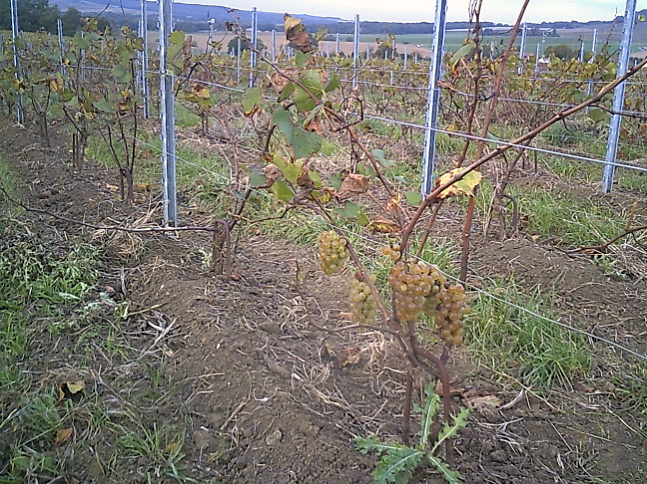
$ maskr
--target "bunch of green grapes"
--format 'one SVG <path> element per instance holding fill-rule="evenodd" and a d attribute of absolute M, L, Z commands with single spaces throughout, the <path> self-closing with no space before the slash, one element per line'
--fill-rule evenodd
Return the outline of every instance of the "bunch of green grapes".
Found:
<path fill-rule="evenodd" d="M 321 269 L 325 274 L 330 275 L 337 273 L 344 264 L 349 255 L 346 245 L 347 241 L 333 230 L 319 233 L 317 240 L 319 247 L 319 260 Z"/>
<path fill-rule="evenodd" d="M 350 308 L 353 322 L 360 324 L 370 325 L 375 324 L 377 312 L 377 305 L 369 286 L 365 281 L 359 279 L 357 275 L 351 280 L 350 295 Z"/>
<path fill-rule="evenodd" d="M 416 264 L 409 262 L 406 263 L 400 260 L 393 265 L 389 274 L 388 280 L 392 287 L 393 291 L 393 300 L 395 315 L 397 319 L 404 322 L 416 320 L 418 315 L 424 308 L 425 300 L 431 289 L 432 283 L 432 279 L 430 275 L 430 267 L 422 262 Z"/>
<path fill-rule="evenodd" d="M 429 309 L 428 314 L 434 317 L 439 330 L 439 337 L 448 344 L 459 346 L 463 344 L 463 317 L 470 312 L 470 308 L 467 303 L 464 289 L 462 285 L 445 282 L 442 286 L 441 290 L 435 295 L 429 298 L 425 309 Z"/>
<path fill-rule="evenodd" d="M 386 246 L 381 249 L 382 254 L 383 254 L 389 257 L 394 261 L 400 259 L 401 255 L 400 244 L 396 244 L 391 246 Z"/>
<path fill-rule="evenodd" d="M 430 317 L 435 318 L 436 308 L 443 303 L 442 299 L 445 291 L 445 285 L 447 284 L 447 280 L 437 267 L 431 265 L 430 272 L 430 276 L 432 281 L 430 290 L 425 299 L 423 310 Z"/>

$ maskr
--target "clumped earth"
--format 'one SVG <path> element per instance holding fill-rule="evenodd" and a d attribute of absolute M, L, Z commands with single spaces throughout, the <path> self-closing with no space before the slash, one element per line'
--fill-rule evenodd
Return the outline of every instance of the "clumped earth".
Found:
<path fill-rule="evenodd" d="M 95 229 L 30 211 L 21 216 L 45 245 L 77 235 L 102 247 L 102 276 L 98 287 L 87 297 L 108 297 L 114 304 L 94 314 L 95 322 L 34 342 L 32 368 L 37 384 L 45 388 L 82 378 L 87 388 L 79 407 L 90 402 L 109 409 L 105 425 L 90 433 L 88 421 L 75 421 L 78 448 L 64 455 L 64 474 L 58 482 L 146 482 L 147 471 L 153 482 L 173 482 L 166 460 L 174 445 L 183 444 L 174 464 L 180 474 L 197 482 L 268 483 L 370 483 L 376 456 L 360 454 L 354 447 L 355 437 L 373 435 L 396 441 L 400 438 L 406 364 L 390 339 L 381 333 L 344 330 L 349 272 L 329 278 L 317 271 L 315 251 L 270 238 L 260 231 L 236 241 L 231 279 L 208 271 L 209 236 L 204 233 L 128 233 Z M 468 483 L 637 483 L 647 481 L 645 419 L 618 397 L 613 377 L 629 357 L 594 339 L 591 343 L 598 358 L 592 371 L 568 387 L 541 393 L 480 365 L 468 348 L 459 350 L 449 361 L 456 411 L 470 395 L 494 396 L 505 409 L 488 406 L 476 407 L 455 443 L 454 466 Z M 554 287 L 563 321 L 644 353 L 647 346 L 647 288 L 644 279 L 614 280 L 585 256 L 572 256 L 520 234 L 503 242 L 482 239 L 475 246 L 472 269 L 477 278 L 514 276 L 518 284 L 529 292 L 537 287 Z M 159 201 L 144 192 L 132 207 L 120 203 L 111 187 L 116 173 L 92 165 L 79 174 L 66 163 L 67 147 L 44 148 L 31 129 L 5 126 L 0 134 L 2 152 L 24 181 L 20 193 L 26 205 L 94 225 L 117 225 L 126 219 L 131 226 L 148 227 L 160 222 Z M 125 456 L 123 440 L 109 432 L 110 420 L 141 432 L 163 429 L 162 458 L 144 450 L 138 458 Z M 179 216 L 194 225 L 208 224 L 208 216 L 189 206 Z M 415 474 L 415 482 L 445 482 L 428 467 Z M 113 315 L 115 306 L 123 309 L 120 322 L 91 333 Z M 108 354 L 104 349 L 110 337 L 123 349 Z M 10 444 L 11 433 L 0 434 L 0 452 Z M 79 337 L 88 336 L 78 352 Z"/>

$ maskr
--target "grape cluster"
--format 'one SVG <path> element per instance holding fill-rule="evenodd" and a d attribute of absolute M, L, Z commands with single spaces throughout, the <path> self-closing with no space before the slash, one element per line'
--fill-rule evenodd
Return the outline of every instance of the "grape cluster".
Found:
<path fill-rule="evenodd" d="M 463 317 L 471 311 L 467 304 L 465 292 L 462 285 L 444 282 L 437 294 L 428 296 L 425 308 L 426 312 L 434 318 L 439 330 L 439 335 L 442 340 L 448 344 L 459 346 L 463 344 Z"/>
<path fill-rule="evenodd" d="M 431 267 L 421 262 L 417 264 L 400 260 L 393 265 L 389 274 L 388 280 L 393 289 L 393 300 L 395 315 L 397 319 L 404 322 L 416 320 L 419 313 L 423 310 L 426 298 L 431 289 L 432 283 L 432 279 L 430 275 Z"/>
<path fill-rule="evenodd" d="M 400 244 L 396 244 L 392 246 L 386 246 L 381 249 L 382 254 L 387 256 L 391 258 L 393 261 L 397 261 L 401 256 Z"/>
<path fill-rule="evenodd" d="M 325 274 L 330 275 L 337 273 L 344 264 L 349 255 L 346 245 L 348 242 L 333 230 L 319 233 L 317 240 L 319 245 L 319 260 L 321 269 Z"/>
<path fill-rule="evenodd" d="M 353 322 L 360 324 L 371 325 L 375 323 L 377 311 L 377 304 L 371 292 L 368 284 L 357 276 L 351 280 L 350 295 L 350 306 Z"/>

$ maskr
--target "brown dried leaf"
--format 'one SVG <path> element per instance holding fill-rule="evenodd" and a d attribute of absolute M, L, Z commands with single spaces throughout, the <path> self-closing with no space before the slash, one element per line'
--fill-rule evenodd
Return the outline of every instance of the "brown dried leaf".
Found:
<path fill-rule="evenodd" d="M 338 200 L 345 200 L 357 195 L 364 193 L 368 190 L 370 183 L 370 178 L 361 174 L 351 173 L 345 177 L 339 190 L 337 193 Z"/>
<path fill-rule="evenodd" d="M 63 428 L 65 429 L 60 429 L 56 434 L 54 441 L 54 445 L 58 445 L 62 444 L 71 438 L 71 437 L 73 433 L 73 428 Z"/>
<path fill-rule="evenodd" d="M 276 180 L 280 178 L 282 174 L 280 170 L 276 165 L 272 164 L 267 164 L 263 169 L 263 174 L 265 177 L 267 183 L 267 187 L 272 186 Z"/>
<path fill-rule="evenodd" d="M 401 200 L 401 194 L 398 194 L 390 199 L 387 203 L 386 206 L 386 211 L 390 213 L 392 213 L 396 212 L 398 207 L 399 207 Z"/>
<path fill-rule="evenodd" d="M 295 47 L 304 53 L 310 53 L 314 51 L 314 48 L 305 27 L 301 22 L 301 19 L 293 17 L 286 13 L 284 16 L 284 23 L 286 38 Z"/>
<path fill-rule="evenodd" d="M 312 179 L 309 174 L 307 164 L 302 165 L 302 170 L 296 181 L 298 185 L 307 188 L 314 188 L 314 183 Z"/>
<path fill-rule="evenodd" d="M 305 129 L 311 132 L 314 132 L 320 135 L 322 135 L 324 130 L 323 125 L 319 116 L 315 116 L 307 122 L 304 126 Z"/>
<path fill-rule="evenodd" d="M 271 80 L 272 86 L 275 91 L 277 95 L 280 95 L 283 90 L 288 83 L 289 82 L 286 78 L 275 71 L 273 71 L 271 76 Z M 290 76 L 291 72 L 287 69 L 283 71 Z"/>
<path fill-rule="evenodd" d="M 485 395 L 471 398 L 466 398 L 465 401 L 466 405 L 473 407 L 477 412 L 482 414 L 489 413 L 494 410 L 502 404 L 501 400 L 497 397 L 493 395 Z"/>

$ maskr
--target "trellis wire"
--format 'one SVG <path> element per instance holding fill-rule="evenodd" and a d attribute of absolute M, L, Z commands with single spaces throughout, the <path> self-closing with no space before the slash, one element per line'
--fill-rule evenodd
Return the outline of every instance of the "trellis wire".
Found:
<path fill-rule="evenodd" d="M 642 360 L 647 361 L 647 354 L 642 354 L 623 345 L 614 341 L 576 327 L 558 320 L 552 319 L 527 308 L 506 300 L 468 282 L 466 286 L 471 290 L 529 315 L 540 319 L 547 322 L 561 327 L 567 330 L 581 334 L 591 339 L 605 343 L 617 349 L 632 355 Z M 177 155 L 177 160 L 181 162 L 199 169 L 217 178 L 230 183 L 237 183 L 243 188 L 248 188 L 255 194 L 263 197 L 269 200 L 275 200 L 267 193 L 247 186 L 212 170 L 202 165 L 193 162 Z M 378 246 L 379 242 L 369 238 L 361 234 L 356 233 L 347 228 L 343 227 L 334 226 L 321 217 L 321 221 L 332 228 L 338 228 L 348 236 L 351 235 L 355 238 L 362 240 L 365 243 L 359 247 L 366 249 L 375 254 L 380 254 L 381 245 Z M 137 139 L 137 142 L 159 151 L 159 147 L 141 139 Z M 456 282 L 461 282 L 457 278 L 439 268 L 439 271 L 446 277 Z M 409 253 L 405 253 L 410 257 L 417 260 L 427 262 L 423 259 Z"/>

